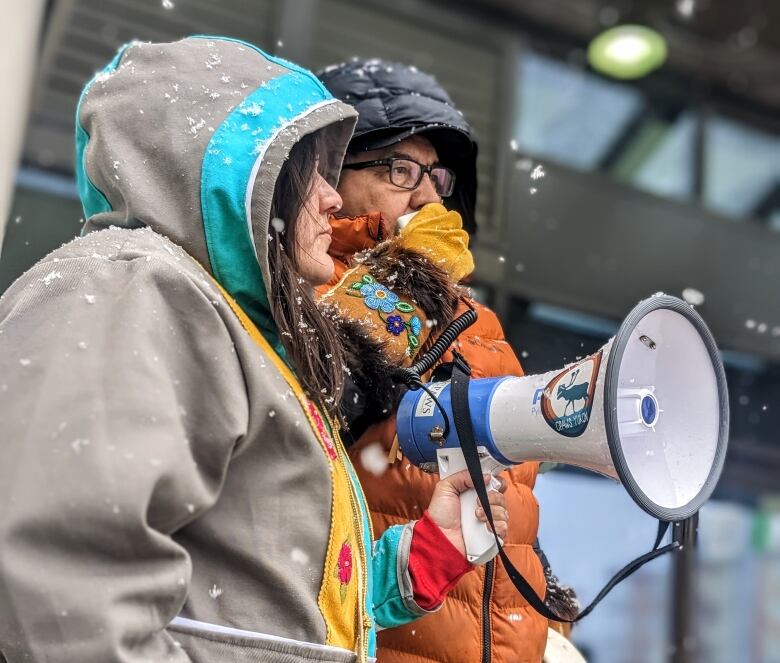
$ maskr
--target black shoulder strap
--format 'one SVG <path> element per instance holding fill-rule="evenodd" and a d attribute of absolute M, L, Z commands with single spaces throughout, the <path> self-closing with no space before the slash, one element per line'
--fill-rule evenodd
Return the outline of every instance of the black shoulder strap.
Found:
<path fill-rule="evenodd" d="M 676 541 L 658 548 L 669 526 L 668 522 L 659 521 L 659 528 L 654 547 L 651 551 L 634 560 L 617 572 L 591 603 L 573 619 L 568 619 L 554 613 L 544 602 L 544 597 L 539 597 L 534 590 L 513 565 L 504 551 L 500 541 L 496 535 L 493 519 L 486 488 L 482 479 L 482 473 L 474 435 L 468 398 L 470 374 L 470 368 L 464 358 L 458 353 L 454 352 L 455 360 L 452 371 L 451 396 L 454 425 L 458 435 L 470 476 L 473 482 L 481 505 L 485 512 L 497 542 L 500 557 L 509 576 L 516 589 L 535 610 L 548 619 L 560 622 L 576 622 L 588 615 L 603 598 L 618 584 L 646 563 L 670 551 L 680 547 Z"/>

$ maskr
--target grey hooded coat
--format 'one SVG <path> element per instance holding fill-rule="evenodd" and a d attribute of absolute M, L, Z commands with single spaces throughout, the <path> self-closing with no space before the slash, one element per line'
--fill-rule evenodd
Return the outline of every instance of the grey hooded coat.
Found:
<path fill-rule="evenodd" d="M 270 204 L 278 172 L 291 147 L 304 134 L 322 130 L 330 152 L 328 179 L 334 183 L 354 121 L 354 111 L 331 97 L 312 74 L 235 40 L 203 37 L 169 44 L 131 44 L 85 88 L 77 116 L 77 171 L 86 220 L 84 236 L 49 254 L 21 277 L 0 299 L 0 662 L 62 663 L 356 661 L 374 655 L 374 625 L 388 627 L 410 621 L 424 612 L 414 601 L 407 566 L 411 526 L 399 526 L 372 546 L 363 496 L 342 446 L 280 358 L 283 352 L 267 302 L 274 292 L 266 258 Z"/>

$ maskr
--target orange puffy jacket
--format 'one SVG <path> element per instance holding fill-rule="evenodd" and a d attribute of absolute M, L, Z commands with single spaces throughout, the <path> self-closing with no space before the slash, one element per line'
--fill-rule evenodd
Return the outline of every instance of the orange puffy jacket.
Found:
<path fill-rule="evenodd" d="M 494 561 L 467 574 L 451 592 L 440 610 L 406 626 L 385 630 L 378 634 L 378 663 L 541 663 L 547 636 L 547 620 L 534 611 L 516 591 L 501 564 Z M 379 443 L 385 451 L 390 451 L 395 433 L 395 416 L 368 428 L 351 448 L 350 452 L 369 504 L 374 528 L 377 535 L 392 525 L 419 518 L 430 500 L 438 477 L 424 472 L 404 461 L 394 463 L 379 477 L 362 465 L 361 458 L 365 448 Z M 538 528 L 538 504 L 532 492 L 538 469 L 538 463 L 525 463 L 503 473 L 508 480 L 506 497 L 511 519 L 505 549 L 511 560 L 540 596 L 544 596 L 545 580 L 541 563 L 533 548 Z M 508 375 L 523 376 L 522 368 L 506 340 L 496 315 L 485 306 L 472 302 L 479 314 L 478 321 L 459 336 L 455 347 L 469 362 L 474 378 Z M 382 219 L 378 213 L 354 218 L 331 219 L 333 234 L 330 251 L 336 270 L 329 286 L 336 284 L 343 275 L 353 254 L 372 247 L 384 238 Z M 466 307 L 462 302 L 456 315 L 463 313 Z M 452 361 L 449 350 L 442 361 Z"/>

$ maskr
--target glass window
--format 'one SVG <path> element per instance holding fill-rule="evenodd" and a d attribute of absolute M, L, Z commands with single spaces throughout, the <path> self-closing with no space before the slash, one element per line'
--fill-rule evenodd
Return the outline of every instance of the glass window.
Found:
<path fill-rule="evenodd" d="M 710 663 L 731 663 L 735 661 L 779 661 L 780 647 L 780 503 L 767 500 L 757 510 L 725 500 L 711 500 L 701 509 L 694 581 L 697 652 L 695 660 Z M 534 492 L 540 503 L 541 514 L 539 541 L 561 583 L 574 587 L 584 608 L 618 568 L 651 548 L 657 522 L 638 508 L 619 484 L 557 469 L 539 476 Z M 629 651 L 631 663 L 665 663 L 670 660 L 668 651 L 670 611 L 676 598 L 671 555 L 665 555 L 643 567 L 615 588 L 590 615 L 574 627 L 572 641 L 589 654 L 587 660 L 602 663 L 624 663 Z"/>
<path fill-rule="evenodd" d="M 617 180 L 658 196 L 699 202 L 717 213 L 736 218 L 756 218 L 765 222 L 769 229 L 779 230 L 777 204 L 780 188 L 780 136 L 718 115 L 708 118 L 703 127 L 701 160 L 697 153 L 702 116 L 698 108 L 685 106 L 669 95 L 652 96 L 635 84 L 611 81 L 571 64 L 529 52 L 520 57 L 518 94 L 514 136 L 520 151 L 533 157 L 549 159 L 559 164 L 583 170 L 602 170 Z"/>
<path fill-rule="evenodd" d="M 661 196 L 686 199 L 694 195 L 694 183 L 695 163 L 694 159 L 697 116 L 693 111 L 687 111 L 680 114 L 673 123 L 664 125 L 658 122 L 646 124 L 645 133 L 652 133 L 644 148 L 643 158 L 639 159 L 629 181 L 639 188 Z"/>
<path fill-rule="evenodd" d="M 543 515 L 540 521 L 539 542 L 561 584 L 573 587 L 583 608 L 588 605 L 619 568 L 652 548 L 657 531 L 657 522 L 638 507 L 618 483 L 598 478 L 555 469 L 540 476 L 534 489 Z M 666 662 L 671 592 L 671 555 L 665 555 L 643 567 L 616 587 L 590 615 L 573 628 L 572 640 L 586 655 L 587 660 L 602 663 L 626 663 L 626 652 L 631 652 L 630 663 L 662 663 Z"/>
<path fill-rule="evenodd" d="M 704 176 L 704 203 L 713 210 L 732 217 L 755 217 L 762 204 L 780 183 L 780 137 L 770 134 L 722 117 L 715 117 L 707 122 Z"/>
<path fill-rule="evenodd" d="M 519 148 L 534 155 L 548 157 L 560 163 L 582 169 L 596 169 L 628 124 L 643 105 L 642 96 L 638 91 L 625 85 L 610 82 L 572 66 L 528 52 L 521 57 L 519 94 L 515 133 Z"/>
<path fill-rule="evenodd" d="M 770 212 L 767 220 L 767 224 L 770 229 L 776 232 L 780 232 L 780 209 L 775 209 Z"/>

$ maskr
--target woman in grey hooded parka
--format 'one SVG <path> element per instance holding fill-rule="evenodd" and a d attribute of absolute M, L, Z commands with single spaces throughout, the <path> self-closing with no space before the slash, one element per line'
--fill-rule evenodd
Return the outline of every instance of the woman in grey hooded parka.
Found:
<path fill-rule="evenodd" d="M 373 543 L 363 495 L 339 438 L 334 409 L 344 368 L 331 325 L 313 306 L 308 281 L 326 280 L 327 214 L 340 204 L 333 187 L 354 122 L 354 110 L 333 99 L 311 73 L 231 39 L 200 37 L 169 44 L 130 44 L 84 89 L 77 113 L 77 177 L 86 220 L 83 236 L 53 252 L 20 277 L 0 301 L 0 660 L 57 663 L 358 661 L 373 657 L 375 627 L 393 627 L 424 614 L 468 568 L 460 548 L 458 492 L 469 486 L 464 477 L 443 481 L 438 501 L 417 523 L 398 525 Z M 493 494 L 500 527 L 505 527 L 500 496 Z M 297 191 L 308 200 L 285 200 Z"/>

